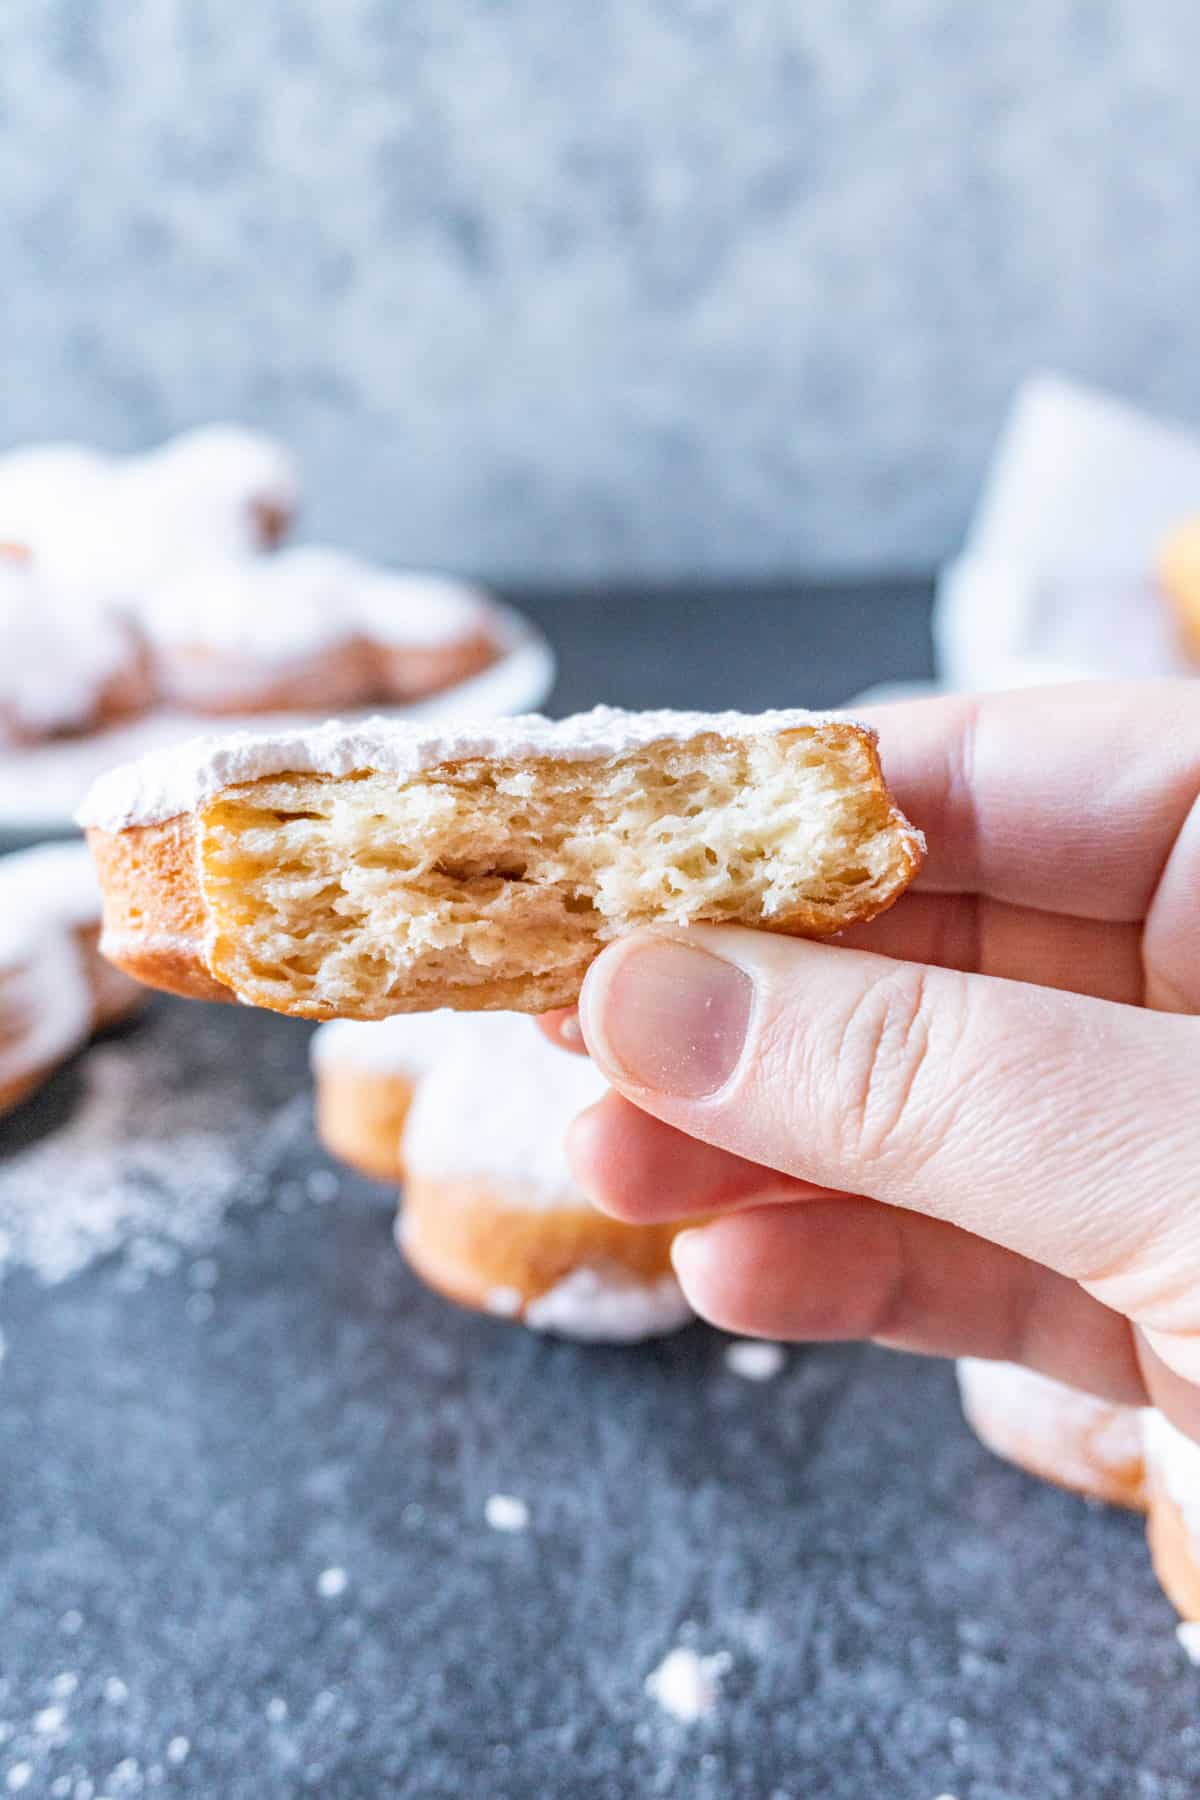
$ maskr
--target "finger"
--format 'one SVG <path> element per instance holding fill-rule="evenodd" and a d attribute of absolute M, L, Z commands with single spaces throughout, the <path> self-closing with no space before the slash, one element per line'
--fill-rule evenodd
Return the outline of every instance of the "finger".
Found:
<path fill-rule="evenodd" d="M 1165 1010 L 1200 1014 L 1200 958 L 1196 950 L 1196 897 L 1200 890 L 1200 799 L 1195 801 L 1172 846 L 1147 913 L 1142 950 L 1144 960 L 1147 1004 Z"/>
<path fill-rule="evenodd" d="M 969 1355 L 1012 1361 L 1122 1404 L 1143 1405 L 1147 1396 L 1129 1324 L 1065 1278 L 947 1224 L 859 1199 L 839 1199 L 750 1210 L 680 1234 L 673 1251 L 677 1274 L 689 1303 L 713 1324 L 743 1334 L 805 1341 L 867 1339 L 904 1351 L 945 1356 Z"/>
<path fill-rule="evenodd" d="M 838 942 L 896 959 L 1000 977 L 1129 1004 L 1143 1003 L 1142 933 L 1138 924 L 1079 918 L 1000 903 L 983 895 L 909 892 L 898 905 L 867 925 L 850 928 Z"/>
<path fill-rule="evenodd" d="M 635 1106 L 622 1095 L 612 1092 L 574 1119 L 566 1138 L 571 1170 L 588 1197 L 605 1212 L 628 1223 L 647 1224 L 692 1219 L 740 1207 L 829 1196 L 831 1191 L 782 1175 L 687 1135 Z"/>
<path fill-rule="evenodd" d="M 1104 684 L 908 703 L 867 712 L 867 720 L 879 731 L 884 768 L 900 806 L 926 833 L 930 850 L 918 884 L 928 890 L 979 893 L 1015 905 L 1109 920 L 1140 920 L 1146 912 L 1164 863 L 1200 788 L 1200 701 L 1191 682 Z"/>
<path fill-rule="evenodd" d="M 557 1009 L 537 1016 L 536 1023 L 545 1036 L 558 1047 L 576 1054 L 587 1055 L 576 1007 Z"/>
<path fill-rule="evenodd" d="M 591 1053 L 609 1080 L 639 1106 L 685 1132 L 747 1160 L 823 1187 L 858 1193 L 940 1217 L 1076 1278 L 1101 1283 L 1100 1299 L 1152 1326 L 1184 1332 L 1193 1317 L 1200 1348 L 1200 1282 L 1183 1280 L 1165 1294 L 1166 1271 L 1200 1268 L 1200 1216 L 1187 1149 L 1179 1140 L 1194 1115 L 1192 1089 L 1200 1026 L 1189 1020 L 979 976 L 900 963 L 869 954 L 727 927 L 700 927 L 684 933 L 642 933 L 609 947 L 588 972 L 580 1017 Z"/>

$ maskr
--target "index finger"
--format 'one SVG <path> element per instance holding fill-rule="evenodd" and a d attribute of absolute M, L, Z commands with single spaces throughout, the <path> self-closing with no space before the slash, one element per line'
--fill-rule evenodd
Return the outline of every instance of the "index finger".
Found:
<path fill-rule="evenodd" d="M 908 702 L 864 711 L 864 720 L 878 730 L 883 767 L 897 802 L 928 839 L 928 857 L 916 885 L 935 892 L 979 894 L 1014 905 L 1108 921 L 1143 920 L 1170 850 L 1200 791 L 1200 688 L 1187 681 L 1117 684 L 1100 683 Z"/>

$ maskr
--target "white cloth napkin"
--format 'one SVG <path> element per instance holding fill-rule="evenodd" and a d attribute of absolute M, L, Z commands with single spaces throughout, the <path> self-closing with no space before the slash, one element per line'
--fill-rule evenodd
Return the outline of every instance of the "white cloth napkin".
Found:
<path fill-rule="evenodd" d="M 1092 678 L 1195 674 L 1179 645 L 1167 605 L 1155 585 L 1155 563 L 1164 538 L 1181 520 L 1200 514 L 1200 439 L 1063 378 L 1043 374 L 1022 384 L 997 447 L 961 555 L 942 570 L 932 625 L 940 686 L 949 690 L 988 689 Z"/>

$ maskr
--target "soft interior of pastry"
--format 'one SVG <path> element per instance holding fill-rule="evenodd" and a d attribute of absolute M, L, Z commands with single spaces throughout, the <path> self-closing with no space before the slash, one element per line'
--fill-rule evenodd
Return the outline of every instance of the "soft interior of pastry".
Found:
<path fill-rule="evenodd" d="M 602 942 L 642 924 L 730 920 L 785 927 L 800 909 L 806 931 L 834 931 L 851 916 L 885 903 L 910 874 L 909 838 L 891 806 L 868 743 L 849 727 L 827 726 L 741 740 L 704 736 L 678 744 L 656 744 L 607 761 L 465 761 L 406 778 L 370 772 L 344 777 L 287 775 L 227 789 L 202 812 L 198 832 L 200 873 L 209 915 L 208 961 L 217 977 L 257 1004 L 319 1016 L 376 1017 L 433 1003 L 537 1009 L 573 999 L 584 969 Z"/>

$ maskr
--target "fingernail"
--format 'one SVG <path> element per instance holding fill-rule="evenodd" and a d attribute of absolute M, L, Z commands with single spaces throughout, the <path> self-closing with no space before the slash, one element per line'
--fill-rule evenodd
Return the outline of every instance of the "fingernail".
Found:
<path fill-rule="evenodd" d="M 698 1098 L 715 1093 L 727 1082 L 737 1065 L 747 1033 L 753 1002 L 753 983 L 744 971 L 710 952 L 672 938 L 650 936 L 616 952 L 609 967 L 597 965 L 597 980 L 584 990 L 584 1032 L 592 1054 L 618 1082 L 675 1097 Z"/>

